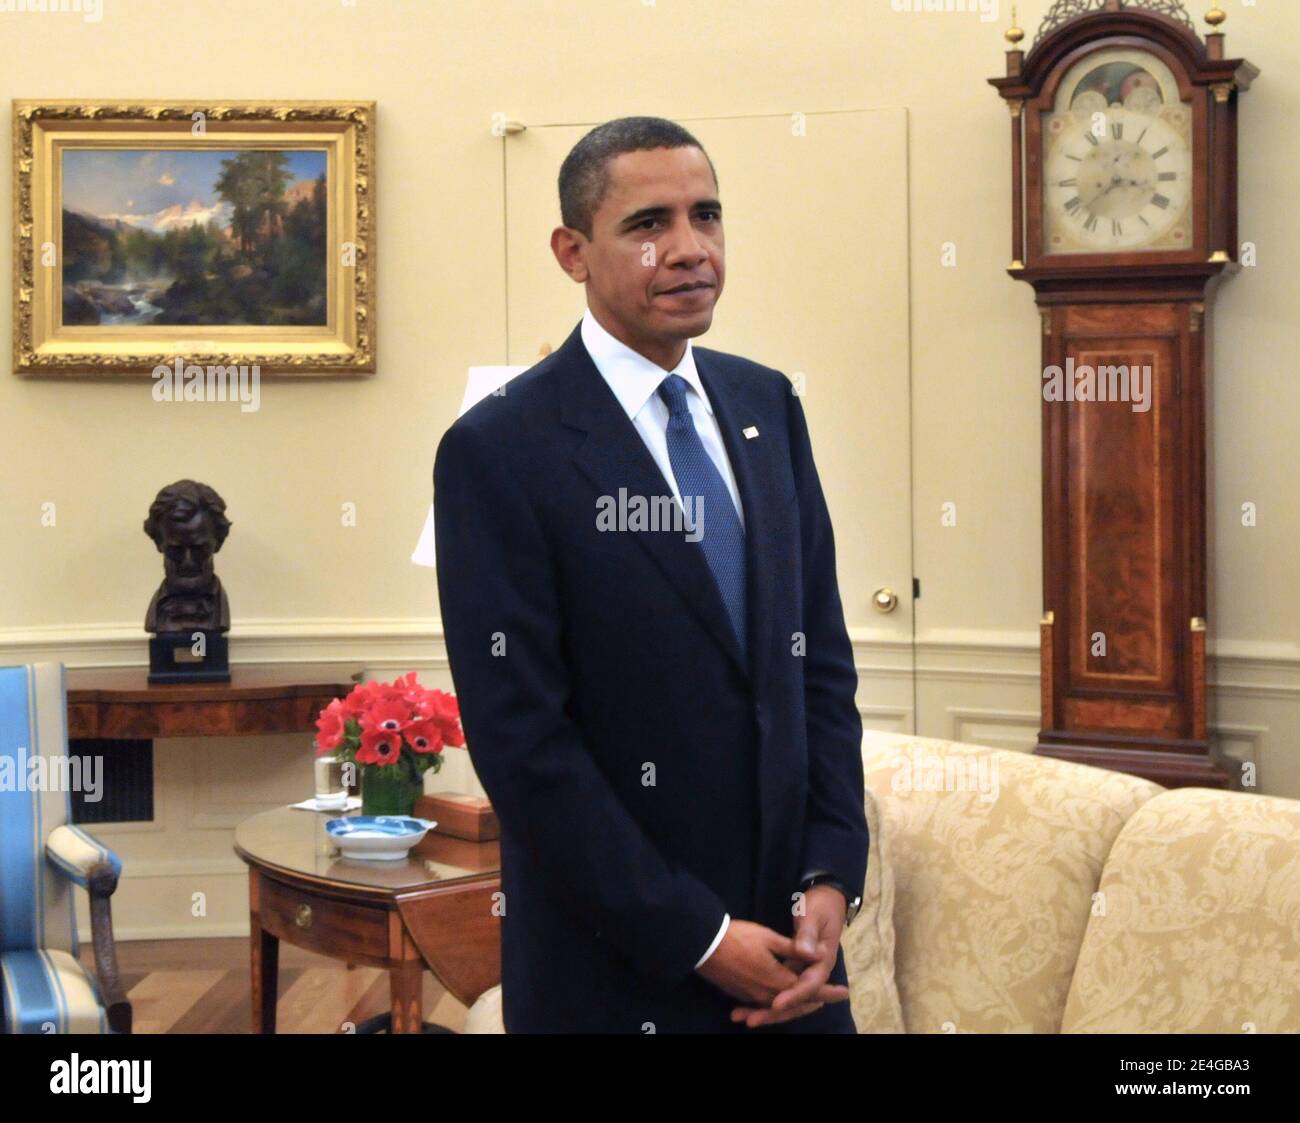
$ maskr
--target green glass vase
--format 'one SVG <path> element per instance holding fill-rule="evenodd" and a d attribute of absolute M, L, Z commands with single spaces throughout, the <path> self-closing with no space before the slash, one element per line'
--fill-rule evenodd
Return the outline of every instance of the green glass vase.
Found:
<path fill-rule="evenodd" d="M 361 767 L 361 815 L 384 815 L 409 816 L 413 814 L 415 800 L 423 793 L 423 779 L 404 759 L 395 764 L 386 765 L 368 764 Z"/>

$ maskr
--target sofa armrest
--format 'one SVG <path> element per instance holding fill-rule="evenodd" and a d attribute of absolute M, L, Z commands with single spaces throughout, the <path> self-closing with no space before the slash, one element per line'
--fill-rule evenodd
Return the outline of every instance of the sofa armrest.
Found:
<path fill-rule="evenodd" d="M 121 985 L 112 927 L 111 897 L 117 886 L 122 864 L 117 855 L 78 827 L 66 824 L 55 828 L 46 840 L 46 855 L 51 864 L 88 891 L 95 970 L 108 1023 L 112 1032 L 131 1033 L 131 1008 Z"/>

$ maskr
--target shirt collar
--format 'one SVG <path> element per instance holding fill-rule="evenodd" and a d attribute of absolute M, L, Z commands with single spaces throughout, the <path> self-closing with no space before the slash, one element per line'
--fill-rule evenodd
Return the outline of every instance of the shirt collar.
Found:
<path fill-rule="evenodd" d="M 618 340 L 599 323 L 588 308 L 584 313 L 581 328 L 582 341 L 599 372 L 606 381 L 630 419 L 634 419 L 656 391 L 668 372 Z M 713 411 L 695 364 L 691 343 L 688 338 L 683 357 L 673 372 L 681 376 L 698 394 L 710 415 Z"/>

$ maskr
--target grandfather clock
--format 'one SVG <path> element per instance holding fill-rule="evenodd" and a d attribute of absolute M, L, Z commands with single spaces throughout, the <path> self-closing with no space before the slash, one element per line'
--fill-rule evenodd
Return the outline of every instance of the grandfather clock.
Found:
<path fill-rule="evenodd" d="M 1206 654 L 1205 414 L 1209 304 L 1219 277 L 1237 269 L 1237 98 L 1259 72 L 1250 63 L 1224 57 L 1223 12 L 1214 7 L 1205 17 L 1212 30 L 1202 42 L 1180 0 L 1056 0 L 1027 56 L 1019 47 L 1024 32 L 1011 27 L 1006 76 L 990 79 L 1011 111 L 1013 276 L 1034 285 L 1042 326 L 1043 616 L 1041 623 L 1042 723 L 1036 753 L 1141 775 L 1168 786 L 1228 786 L 1230 777 L 1213 756 L 1207 735 Z"/>

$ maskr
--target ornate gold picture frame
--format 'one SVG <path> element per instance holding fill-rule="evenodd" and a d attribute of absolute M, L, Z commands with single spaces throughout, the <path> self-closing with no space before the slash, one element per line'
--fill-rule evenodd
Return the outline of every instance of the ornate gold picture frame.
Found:
<path fill-rule="evenodd" d="M 282 103 L 145 101 L 93 104 L 76 101 L 15 100 L 13 107 L 15 236 L 14 269 L 14 370 L 21 375 L 140 375 L 171 364 L 257 364 L 263 373 L 318 375 L 375 371 L 374 102 L 291 101 Z"/>

